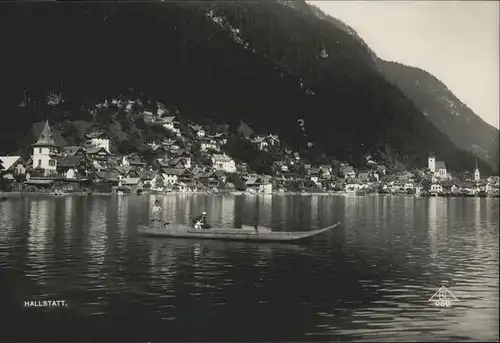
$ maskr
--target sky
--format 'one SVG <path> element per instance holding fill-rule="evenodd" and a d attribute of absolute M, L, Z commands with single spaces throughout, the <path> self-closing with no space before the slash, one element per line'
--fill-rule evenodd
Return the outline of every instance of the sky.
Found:
<path fill-rule="evenodd" d="M 318 7 L 324 12 L 342 21 L 355 30 L 358 34 L 380 58 L 424 69 L 439 79 L 464 103 L 486 122 L 499 129 L 499 66 L 500 62 L 499 51 L 499 30 L 500 2 L 495 0 L 489 1 L 325 1 L 306 1 Z"/>

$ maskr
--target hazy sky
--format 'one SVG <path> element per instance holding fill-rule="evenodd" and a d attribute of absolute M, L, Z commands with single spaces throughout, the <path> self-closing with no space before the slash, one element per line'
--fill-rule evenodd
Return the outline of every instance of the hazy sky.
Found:
<path fill-rule="evenodd" d="M 341 20 L 354 29 L 379 57 L 424 69 L 438 78 L 463 102 L 485 121 L 499 129 L 499 120 L 499 2 L 495 0 L 488 1 L 325 1 L 307 1 L 320 8 L 326 13 Z"/>

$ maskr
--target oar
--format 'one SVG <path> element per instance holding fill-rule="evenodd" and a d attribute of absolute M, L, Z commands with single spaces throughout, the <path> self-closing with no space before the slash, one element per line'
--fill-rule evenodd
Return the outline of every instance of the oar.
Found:
<path fill-rule="evenodd" d="M 259 200 L 260 195 L 257 192 L 257 196 L 256 211 L 256 216 L 255 225 L 256 231 L 258 231 L 260 215 Z"/>

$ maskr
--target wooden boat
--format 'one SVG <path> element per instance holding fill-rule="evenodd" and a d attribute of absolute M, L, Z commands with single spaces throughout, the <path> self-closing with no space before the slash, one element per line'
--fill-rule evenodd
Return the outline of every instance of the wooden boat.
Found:
<path fill-rule="evenodd" d="M 340 222 L 333 225 L 319 229 L 309 231 L 291 232 L 285 232 L 273 231 L 268 228 L 259 226 L 257 230 L 255 227 L 244 225 L 241 229 L 233 228 L 223 228 L 195 229 L 189 226 L 180 224 L 167 224 L 157 228 L 152 228 L 148 226 L 140 226 L 139 234 L 143 236 L 154 237 L 195 238 L 200 239 L 232 240 L 237 241 L 258 241 L 277 242 L 300 241 L 325 232 L 339 226 Z"/>

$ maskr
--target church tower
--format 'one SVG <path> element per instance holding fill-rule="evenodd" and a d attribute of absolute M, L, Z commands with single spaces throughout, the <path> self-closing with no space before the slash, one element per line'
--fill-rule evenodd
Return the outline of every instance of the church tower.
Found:
<path fill-rule="evenodd" d="M 60 151 L 60 147 L 56 143 L 49 125 L 48 120 L 45 123 L 37 142 L 32 145 L 33 149 L 33 169 L 40 168 L 45 170 L 44 176 L 48 176 L 56 174 L 57 162 L 57 157 Z"/>
<path fill-rule="evenodd" d="M 477 159 L 476 160 L 476 164 L 474 174 L 474 181 L 480 181 L 480 171 L 479 171 Z"/>
<path fill-rule="evenodd" d="M 435 173 L 436 169 L 435 154 L 434 152 L 431 152 L 428 157 L 428 169 L 433 173 Z"/>

